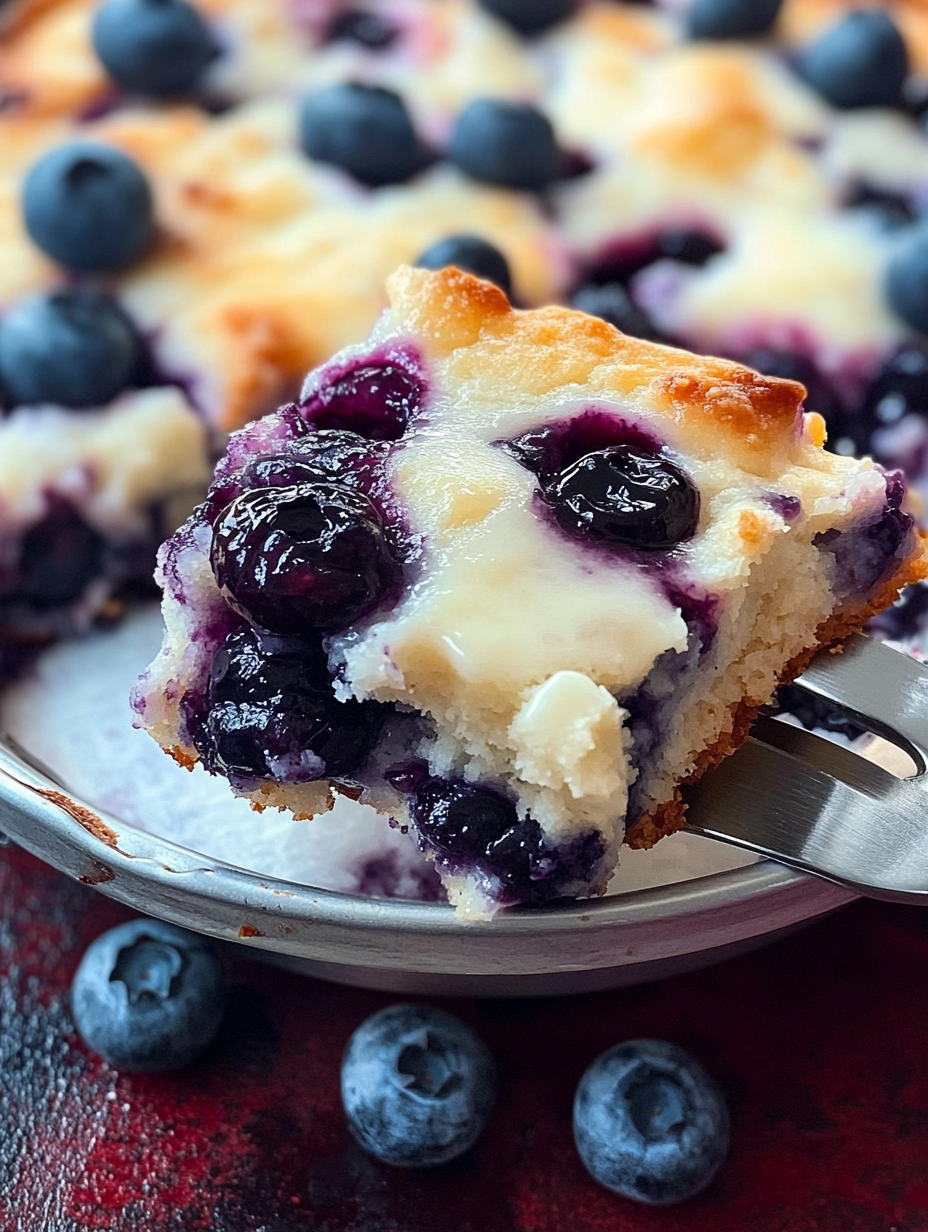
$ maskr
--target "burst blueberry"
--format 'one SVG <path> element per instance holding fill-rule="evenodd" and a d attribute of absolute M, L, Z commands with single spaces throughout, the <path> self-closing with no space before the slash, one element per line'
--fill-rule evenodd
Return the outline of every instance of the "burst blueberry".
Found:
<path fill-rule="evenodd" d="M 23 187 L 22 208 L 26 228 L 33 241 L 49 256 L 71 270 L 86 272 L 105 272 L 121 269 L 141 256 L 151 242 L 154 229 L 152 192 L 144 175 L 135 162 L 123 152 L 101 143 L 77 141 L 49 150 L 30 168 Z"/>
<path fill-rule="evenodd" d="M 928 225 L 912 229 L 896 246 L 887 266 L 885 281 L 885 292 L 891 307 L 904 322 L 920 332 L 928 333 Z"/>
<path fill-rule="evenodd" d="M 594 538 L 604 542 L 646 550 L 669 549 L 692 537 L 698 524 L 699 496 L 693 483 L 681 468 L 665 457 L 632 445 L 616 445 L 587 454 L 544 485 L 543 496 L 563 529 L 576 536 Z"/>
<path fill-rule="evenodd" d="M 152 1072 L 177 1069 L 195 1060 L 213 1040 L 221 1023 L 225 1002 L 225 990 L 221 967 L 206 939 L 156 920 L 139 919 L 116 927 L 96 939 L 87 949 L 76 972 L 71 988 L 71 1004 L 76 1027 L 85 1043 L 112 1065 L 129 1071 Z"/>
<path fill-rule="evenodd" d="M 414 797 L 412 813 L 419 834 L 431 849 L 442 855 L 465 861 L 474 861 L 486 856 L 491 845 L 519 823 L 515 805 L 497 793 L 474 784 L 432 778 L 420 786 Z"/>
<path fill-rule="evenodd" d="M 375 606 L 395 575 L 395 566 L 387 546 L 379 514 L 369 499 L 360 492 L 334 484 L 318 482 L 283 488 L 264 488 L 246 492 L 231 502 L 215 523 L 211 555 L 214 575 L 234 606 L 254 624 L 267 631 L 284 635 L 342 628 Z"/>
<path fill-rule="evenodd" d="M 369 187 L 405 182 L 421 170 L 427 161 L 427 154 L 419 139 L 402 98 L 392 90 L 355 83 L 344 83 L 324 88 L 304 98 L 300 113 L 300 140 L 304 153 L 313 160 L 338 166 Z"/>
<path fill-rule="evenodd" d="M 385 1163 L 402 1167 L 429 1167 L 446 1163 L 471 1149 L 487 1126 L 495 1103 L 496 1077 L 494 1062 L 486 1046 L 462 1021 L 445 1012 L 428 1006 L 394 1005 L 370 1017 L 354 1032 L 346 1048 L 341 1071 L 341 1097 L 351 1133 L 362 1148 Z"/>
<path fill-rule="evenodd" d="M 494 283 L 504 291 L 507 297 L 511 297 L 511 277 L 508 263 L 504 255 L 493 245 L 476 235 L 461 234 L 447 237 L 434 243 L 418 257 L 415 263 L 419 267 L 436 270 L 451 266 L 457 267 Z"/>
<path fill-rule="evenodd" d="M 768 32 L 775 22 L 782 4 L 782 0 L 692 0 L 686 12 L 687 29 L 690 36 L 697 39 L 734 39 L 760 35 Z"/>
<path fill-rule="evenodd" d="M 725 1100 L 714 1080 L 692 1055 L 672 1043 L 640 1038 L 616 1046 L 599 1056 L 583 1075 L 575 1095 L 573 1121 L 575 1142 L 583 1163 L 595 1180 L 613 1192 L 649 1205 L 666 1205 L 684 1201 L 704 1189 L 713 1179 L 727 1156 L 730 1139 L 730 1119 Z"/>
<path fill-rule="evenodd" d="M 0 321 L 0 381 L 12 403 L 30 405 L 49 403 L 77 409 L 103 406 L 134 381 L 141 358 L 141 344 L 128 319 L 108 296 L 92 288 L 76 287 L 37 294 L 11 307 Z"/>
<path fill-rule="evenodd" d="M 890 16 L 883 9 L 869 8 L 852 10 L 801 52 L 798 63 L 800 73 L 809 84 L 830 103 L 841 108 L 893 106 L 900 102 L 904 82 L 908 72 L 908 55 L 904 39 Z"/>
<path fill-rule="evenodd" d="M 111 78 L 126 90 L 159 97 L 178 95 L 194 89 L 218 50 L 210 29 L 197 9 L 185 0 L 105 0 L 97 9 L 92 26 L 92 40 L 95 51 Z"/>
<path fill-rule="evenodd" d="M 483 98 L 472 101 L 457 119 L 447 153 L 449 158 L 468 176 L 476 180 L 500 186 L 539 192 L 557 179 L 563 170 L 564 161 L 550 122 L 538 109 L 529 104 L 496 99 Z"/>
<path fill-rule="evenodd" d="M 394 440 L 403 435 L 411 419 L 420 409 L 424 388 L 421 380 L 401 364 L 387 361 L 364 363 L 343 372 L 307 396 L 300 409 L 304 418 L 316 428 L 347 431 L 373 441 Z"/>
<path fill-rule="evenodd" d="M 525 36 L 537 35 L 570 16 L 575 8 L 575 0 L 478 0 L 480 7 L 491 13 Z"/>
<path fill-rule="evenodd" d="M 205 704 L 201 709 L 188 702 L 186 708 L 193 741 L 207 768 L 240 781 L 255 778 L 300 783 L 347 775 L 357 769 L 370 751 L 386 709 L 372 702 L 338 701 L 335 697 L 320 644 L 298 639 L 263 638 L 251 630 L 238 630 L 229 635 L 213 656 Z"/>

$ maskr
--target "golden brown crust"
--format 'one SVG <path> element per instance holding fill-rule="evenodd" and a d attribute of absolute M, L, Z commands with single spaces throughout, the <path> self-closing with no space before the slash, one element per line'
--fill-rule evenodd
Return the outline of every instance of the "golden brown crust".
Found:
<path fill-rule="evenodd" d="M 786 684 L 800 676 L 816 654 L 823 650 L 840 653 L 849 637 L 860 629 L 867 620 L 890 605 L 903 587 L 928 577 L 928 536 L 919 532 L 917 546 L 895 574 L 862 606 L 833 614 L 816 629 L 816 641 L 789 662 L 780 674 L 779 683 Z M 731 709 L 731 725 L 712 746 L 701 751 L 696 760 L 694 770 L 679 787 L 698 781 L 704 773 L 724 760 L 744 743 L 760 710 L 771 698 L 744 700 Z M 678 787 L 672 799 L 651 813 L 640 816 L 626 831 L 625 843 L 634 849 L 649 849 L 662 838 L 682 828 L 685 823 L 686 804 Z"/>
<path fill-rule="evenodd" d="M 573 382 L 587 383 L 596 367 L 607 363 L 623 370 L 620 376 L 632 386 L 649 385 L 670 420 L 694 420 L 721 430 L 750 450 L 769 450 L 779 442 L 791 443 L 800 425 L 804 388 L 799 382 L 763 376 L 732 360 L 704 357 L 628 336 L 604 321 L 558 305 L 529 311 L 513 309 L 497 287 L 452 267 L 433 272 L 402 267 L 387 282 L 391 300 L 400 317 L 442 357 L 465 348 L 474 348 L 468 363 L 479 361 L 485 372 L 496 363 L 504 380 L 517 374 L 520 388 L 537 395 Z"/>

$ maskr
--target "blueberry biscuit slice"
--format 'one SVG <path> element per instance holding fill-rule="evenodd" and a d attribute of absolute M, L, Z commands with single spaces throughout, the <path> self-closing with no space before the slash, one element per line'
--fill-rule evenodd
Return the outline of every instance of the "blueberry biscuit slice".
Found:
<path fill-rule="evenodd" d="M 234 434 L 206 501 L 160 552 L 167 637 L 135 697 L 140 722 L 179 762 L 201 762 L 255 802 L 307 815 L 327 807 L 333 789 L 364 798 L 415 830 L 463 915 L 484 917 L 502 905 L 598 892 L 615 866 L 621 842 L 647 847 L 683 823 L 678 787 L 734 749 L 779 681 L 794 676 L 819 646 L 836 644 L 926 569 L 898 473 L 824 451 L 821 418 L 802 414 L 803 386 L 622 335 L 602 321 L 563 308 L 515 312 L 498 288 L 457 271 L 403 270 L 389 281 L 391 306 L 365 345 L 347 349 L 308 378 L 299 401 Z"/>

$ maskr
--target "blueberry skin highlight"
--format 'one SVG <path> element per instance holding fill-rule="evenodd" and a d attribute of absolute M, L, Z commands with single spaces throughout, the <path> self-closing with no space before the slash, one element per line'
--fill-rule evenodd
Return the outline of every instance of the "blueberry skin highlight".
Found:
<path fill-rule="evenodd" d="M 540 33 L 570 16 L 575 7 L 574 0 L 478 0 L 480 7 L 502 20 L 522 35 L 531 36 Z"/>
<path fill-rule="evenodd" d="M 698 526 L 700 503 L 698 491 L 682 469 L 660 454 L 632 445 L 619 444 L 591 452 L 543 483 L 543 497 L 563 530 L 577 538 L 591 537 L 605 543 L 650 551 L 671 548 L 692 537 Z"/>
<path fill-rule="evenodd" d="M 216 519 L 210 559 L 216 580 L 236 609 L 263 630 L 284 635 L 305 635 L 314 630 L 332 630 L 345 627 L 374 606 L 394 579 L 396 571 L 375 506 L 360 492 L 328 482 L 320 473 L 319 482 L 256 489 L 236 497 Z"/>
<path fill-rule="evenodd" d="M 897 27 L 885 12 L 875 9 L 861 9 L 850 12 L 802 51 L 798 63 L 800 73 L 807 83 L 828 101 L 840 108 L 893 106 L 899 103 L 903 85 L 908 72 L 908 56 L 905 43 Z"/>
<path fill-rule="evenodd" d="M 461 234 L 447 237 L 436 242 L 418 257 L 415 263 L 418 267 L 435 270 L 453 266 L 492 282 L 501 288 L 507 296 L 511 299 L 511 276 L 508 262 L 503 254 L 493 245 L 476 235 Z"/>
<path fill-rule="evenodd" d="M 367 1019 L 351 1036 L 342 1062 L 341 1095 L 351 1134 L 362 1148 L 381 1161 L 399 1167 L 431 1167 L 453 1160 L 472 1147 L 488 1124 L 495 1101 L 496 1075 L 494 1061 L 484 1044 L 460 1019 L 432 1007 L 400 1004 L 388 1008 Z"/>
<path fill-rule="evenodd" d="M 87 1046 L 116 1068 L 138 1072 L 157 1072 L 178 1069 L 190 1063 L 205 1050 L 218 1031 L 225 1006 L 225 990 L 221 967 L 206 939 L 158 920 L 137 919 L 113 928 L 96 939 L 86 951 L 76 971 L 71 987 L 71 1008 L 77 1030 Z"/>
<path fill-rule="evenodd" d="M 104 406 L 131 383 L 139 364 L 141 349 L 139 339 L 119 307 L 106 295 L 90 288 L 78 287 L 41 293 L 17 303 L 0 320 L 0 382 L 15 405 L 55 404 L 75 409 Z"/>
<path fill-rule="evenodd" d="M 697 1060 L 683 1049 L 666 1041 L 643 1039 L 620 1043 L 597 1058 L 582 1076 L 574 1099 L 573 1120 L 575 1144 L 586 1169 L 597 1182 L 615 1193 L 649 1205 L 670 1205 L 694 1196 L 711 1182 L 727 1156 L 730 1140 L 730 1115 L 718 1086 Z"/>
<path fill-rule="evenodd" d="M 913 229 L 899 244 L 888 262 L 884 283 L 884 290 L 891 308 L 904 322 L 920 332 L 928 332 L 928 225 Z"/>
<path fill-rule="evenodd" d="M 195 7 L 184 0 L 105 0 L 96 11 L 91 31 L 94 50 L 111 78 L 126 90 L 159 97 L 168 97 L 192 90 L 218 51 L 208 25 Z"/>
<path fill-rule="evenodd" d="M 693 0 L 685 14 L 687 31 L 690 37 L 696 39 L 736 39 L 764 34 L 772 27 L 782 6 L 782 0 Z"/>
<path fill-rule="evenodd" d="M 481 182 L 530 191 L 541 191 L 562 174 L 564 161 L 549 120 L 532 105 L 482 97 L 471 102 L 457 118 L 446 156 L 467 176 Z"/>
<path fill-rule="evenodd" d="M 100 143 L 77 141 L 52 149 L 38 159 L 26 176 L 22 196 L 23 219 L 30 237 L 47 255 L 69 269 L 80 272 L 105 272 L 121 269 L 141 256 L 152 240 L 154 230 L 152 193 L 147 180 L 135 162 L 121 151 Z"/>
<path fill-rule="evenodd" d="M 398 94 L 383 88 L 352 83 L 344 83 L 325 88 L 306 97 L 302 102 L 299 120 L 300 143 L 304 153 L 313 160 L 337 165 L 366 186 L 375 187 L 407 181 L 423 168 L 427 159 L 403 100 Z"/>

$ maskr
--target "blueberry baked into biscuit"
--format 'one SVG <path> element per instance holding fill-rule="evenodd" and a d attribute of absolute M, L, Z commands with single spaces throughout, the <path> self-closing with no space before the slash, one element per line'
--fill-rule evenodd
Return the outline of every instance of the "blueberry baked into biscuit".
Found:
<path fill-rule="evenodd" d="M 304 372 L 366 335 L 384 306 L 383 279 L 400 264 L 458 265 L 497 282 L 521 308 L 567 301 L 636 335 L 727 357 L 807 386 L 807 407 L 827 417 L 831 450 L 870 453 L 928 491 L 928 241 L 923 220 L 928 193 L 928 143 L 924 131 L 928 25 L 920 0 L 861 10 L 845 0 L 671 0 L 662 5 L 596 0 L 9 0 L 0 8 L 0 457 L 10 459 L 0 474 L 0 661 L 19 640 L 79 629 L 110 604 L 123 579 L 148 573 L 153 545 L 203 488 L 226 433 L 295 396 Z M 133 448 L 101 450 L 111 429 Z"/>
<path fill-rule="evenodd" d="M 140 722 L 180 763 L 201 763 L 255 803 L 309 816 L 328 807 L 336 790 L 368 801 L 413 829 L 463 915 L 487 916 L 500 906 L 594 893 L 605 887 L 623 841 L 644 848 L 683 824 L 679 787 L 734 749 L 779 682 L 794 677 L 818 648 L 837 644 L 927 571 L 921 540 L 903 503 L 901 474 L 824 450 L 821 416 L 802 413 L 802 385 L 621 334 L 602 320 L 562 307 L 517 312 L 497 287 L 452 268 L 433 273 L 406 267 L 389 280 L 391 306 L 365 344 L 349 348 L 309 375 L 299 400 L 234 434 L 205 501 L 161 551 L 166 641 L 136 694 Z"/>

